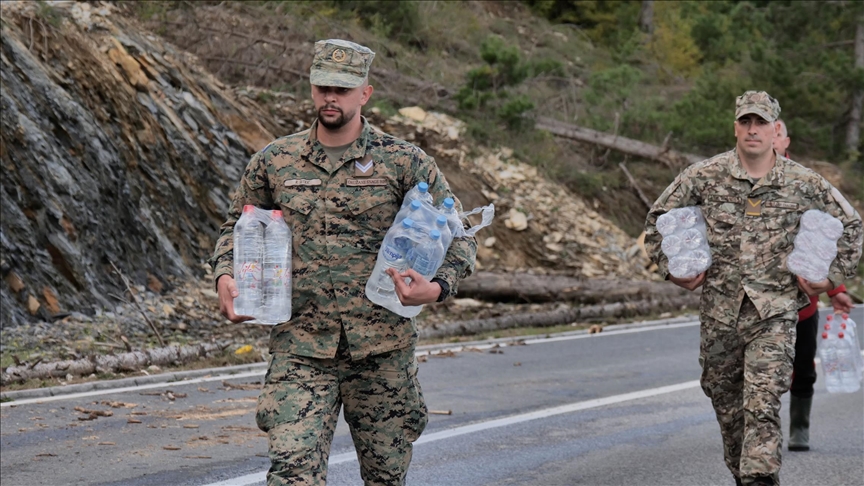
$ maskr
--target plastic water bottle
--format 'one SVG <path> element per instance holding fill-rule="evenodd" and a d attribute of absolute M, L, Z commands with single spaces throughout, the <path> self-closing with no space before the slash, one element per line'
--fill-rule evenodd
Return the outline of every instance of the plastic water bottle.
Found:
<path fill-rule="evenodd" d="M 266 228 L 264 234 L 263 273 L 264 282 L 263 291 L 263 308 L 259 320 L 268 324 L 276 324 L 290 320 L 291 314 L 291 271 L 292 245 L 290 229 L 284 221 L 282 211 L 275 210 L 271 213 L 271 222 Z"/>
<path fill-rule="evenodd" d="M 239 294 L 234 300 L 234 310 L 237 315 L 255 316 L 259 312 L 263 301 L 262 288 L 262 251 L 264 232 L 264 227 L 254 214 L 255 206 L 245 205 L 241 216 L 235 225 L 233 234 L 234 244 L 233 252 L 234 260 L 234 276 Z"/>
<path fill-rule="evenodd" d="M 827 277 L 830 265 L 837 254 L 836 242 L 843 234 L 843 225 L 841 221 L 824 212 L 811 209 L 802 214 L 799 223 L 799 231 L 794 240 L 794 250 L 787 259 L 787 267 L 792 273 L 812 282 L 822 281 Z"/>
<path fill-rule="evenodd" d="M 818 350 L 821 361 L 827 389 L 830 393 L 848 393 L 857 391 L 860 386 L 859 378 L 860 374 L 857 370 L 857 362 L 853 356 L 848 337 L 839 331 L 836 335 L 826 331 L 822 333 L 822 340 Z"/>
<path fill-rule="evenodd" d="M 419 246 L 415 248 L 412 268 L 427 280 L 431 280 L 434 276 L 443 261 L 444 253 L 444 249 L 441 240 L 441 232 L 434 228 Z"/>
<path fill-rule="evenodd" d="M 432 205 L 433 203 L 433 197 L 428 191 L 429 187 L 427 182 L 420 182 L 407 193 L 403 201 L 402 208 L 406 207 L 416 200 L 420 201 L 424 201 Z"/>
<path fill-rule="evenodd" d="M 386 270 L 393 268 L 400 274 L 405 272 L 409 266 L 409 254 L 413 249 L 411 234 L 414 224 L 413 220 L 405 217 L 397 231 L 386 235 L 375 267 L 367 284 L 372 292 L 367 292 L 372 300 L 380 305 L 384 305 L 384 302 L 378 302 L 372 295 L 376 296 L 382 301 L 389 301 L 398 303 L 398 298 L 395 293 L 395 283 Z"/>
<path fill-rule="evenodd" d="M 464 236 L 464 229 L 458 212 L 455 207 L 455 200 L 449 197 L 444 199 L 437 209 L 440 213 L 446 217 L 452 238 Z"/>
<path fill-rule="evenodd" d="M 858 338 L 859 335 L 857 330 L 857 326 L 855 322 L 846 312 L 841 315 L 840 329 L 847 333 L 857 357 L 859 370 L 861 370 L 864 374 L 864 357 L 861 353 L 860 342 Z M 862 375 L 862 379 L 864 379 L 864 375 Z"/>
<path fill-rule="evenodd" d="M 860 352 L 858 346 L 853 344 L 849 336 L 842 331 L 837 334 L 838 341 L 840 345 L 838 348 L 838 357 L 840 365 L 840 373 L 843 380 L 843 391 L 849 393 L 857 391 L 860 387 L 861 372 L 859 366 L 859 360 Z"/>
<path fill-rule="evenodd" d="M 443 215 L 439 215 L 436 219 L 435 224 L 435 229 L 441 233 L 441 239 L 442 245 L 446 251 L 449 247 L 452 241 L 452 235 L 451 231 L 449 227 L 447 218 Z"/>

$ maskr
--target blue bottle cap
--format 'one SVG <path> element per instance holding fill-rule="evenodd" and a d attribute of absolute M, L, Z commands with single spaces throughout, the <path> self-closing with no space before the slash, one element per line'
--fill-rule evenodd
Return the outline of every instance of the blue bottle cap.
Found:
<path fill-rule="evenodd" d="M 440 231 L 436 230 L 432 230 L 431 232 L 430 230 L 430 237 L 434 240 L 440 239 L 441 235 Z"/>
<path fill-rule="evenodd" d="M 417 187 L 421 193 L 425 193 L 428 192 L 428 188 L 429 188 L 428 184 L 425 182 L 420 182 Z"/>
<path fill-rule="evenodd" d="M 419 200 L 415 200 L 411 202 L 410 206 L 411 210 L 416 210 L 420 209 L 421 205 L 422 205 L 420 201 Z"/>
<path fill-rule="evenodd" d="M 443 206 L 447 209 L 451 209 L 455 206 L 455 202 L 453 198 L 447 197 L 449 198 L 445 198 L 443 202 Z"/>
<path fill-rule="evenodd" d="M 436 224 L 439 226 L 443 226 L 447 224 L 447 219 L 445 216 L 441 215 L 439 215 L 436 219 Z"/>
<path fill-rule="evenodd" d="M 414 221 L 413 220 L 409 218 L 405 218 L 402 222 L 403 229 L 404 228 L 409 228 L 413 227 L 414 223 Z"/>

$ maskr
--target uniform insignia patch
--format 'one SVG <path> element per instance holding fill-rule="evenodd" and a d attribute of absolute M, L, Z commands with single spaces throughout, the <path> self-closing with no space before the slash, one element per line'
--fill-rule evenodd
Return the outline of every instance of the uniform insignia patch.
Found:
<path fill-rule="evenodd" d="M 339 63 L 344 62 L 347 56 L 346 55 L 345 51 L 341 49 L 337 49 L 333 51 L 331 58 L 334 62 L 338 62 Z"/>
<path fill-rule="evenodd" d="M 747 200 L 747 204 L 745 208 L 745 214 L 748 216 L 760 216 L 762 211 L 762 200 L 760 199 L 756 200 L 748 198 Z"/>
<path fill-rule="evenodd" d="M 346 180 L 346 186 L 352 187 L 375 186 L 387 186 L 388 182 L 386 178 L 374 178 L 354 179 L 350 178 Z"/>
<path fill-rule="evenodd" d="M 853 207 L 849 203 L 839 190 L 831 185 L 831 194 L 835 201 L 840 205 L 847 217 L 851 218 L 854 217 L 855 211 Z"/>
<path fill-rule="evenodd" d="M 366 177 L 372 175 L 373 170 L 373 162 L 371 158 L 367 161 L 366 158 L 359 160 L 355 160 L 355 177 Z"/>
<path fill-rule="evenodd" d="M 301 186 L 320 186 L 322 183 L 321 179 L 289 179 L 284 182 L 284 187 Z"/>

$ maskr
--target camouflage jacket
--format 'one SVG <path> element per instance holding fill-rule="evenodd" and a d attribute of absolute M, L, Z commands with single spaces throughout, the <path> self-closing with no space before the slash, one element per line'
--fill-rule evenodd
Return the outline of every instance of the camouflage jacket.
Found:
<path fill-rule="evenodd" d="M 647 217 L 645 244 L 649 254 L 664 278 L 668 277 L 668 261 L 661 251 L 661 237 L 655 226 L 658 217 L 674 208 L 699 205 L 705 218 L 713 263 L 707 271 L 701 298 L 701 314 L 734 326 L 744 295 L 748 296 L 754 303 L 762 319 L 795 311 L 808 305 L 810 300 L 798 287 L 796 278 L 786 267 L 786 258 L 792 251 L 800 217 L 806 210 L 815 209 L 829 213 L 843 222 L 845 232 L 837 243 L 838 254 L 830 267 L 829 279 L 836 287 L 855 274 L 862 250 L 862 221 L 858 214 L 838 191 L 820 175 L 780 155 L 776 155 L 776 164 L 768 174 L 754 183 L 741 164 L 737 152 L 733 150 L 687 167 L 655 202 Z M 747 205 L 759 209 L 744 212 Z"/>
<path fill-rule="evenodd" d="M 406 193 L 419 182 L 427 181 L 436 203 L 454 196 L 434 160 L 414 145 L 375 130 L 364 119 L 362 133 L 337 164 L 330 161 L 315 136 L 317 121 L 309 130 L 277 139 L 252 157 L 242 178 L 211 260 L 216 281 L 223 275 L 233 275 L 233 229 L 246 203 L 265 209 L 280 209 L 292 230 L 293 246 L 292 273 L 293 280 L 292 319 L 271 329 L 270 350 L 317 358 L 335 357 L 342 329 L 346 335 L 353 360 L 413 345 L 417 336 L 415 323 L 374 304 L 365 297 L 365 284 L 373 269 L 379 248 L 400 207 Z M 477 246 L 474 237 L 454 238 L 437 276 L 449 284 L 450 294 L 455 294 L 459 281 L 473 272 Z"/>

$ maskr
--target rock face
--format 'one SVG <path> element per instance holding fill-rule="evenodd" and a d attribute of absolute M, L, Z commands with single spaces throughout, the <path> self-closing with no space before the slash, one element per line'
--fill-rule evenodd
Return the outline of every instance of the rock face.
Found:
<path fill-rule="evenodd" d="M 110 294 L 121 296 L 125 290 L 111 270 L 111 262 L 135 282 L 165 291 L 182 279 L 203 274 L 200 264 L 211 252 L 232 191 L 250 155 L 274 138 L 270 128 L 260 124 L 270 118 L 253 104 L 241 104 L 219 81 L 196 67 L 192 59 L 118 19 L 107 6 L 96 11 L 87 4 L 57 2 L 55 7 L 40 7 L 34 2 L 4 2 L 0 56 L 0 160 L 2 164 L 2 191 L 0 195 L 0 242 L 3 282 L 0 292 L 0 318 L 5 326 L 35 319 L 47 320 L 72 311 L 84 312 L 118 303 Z"/>

